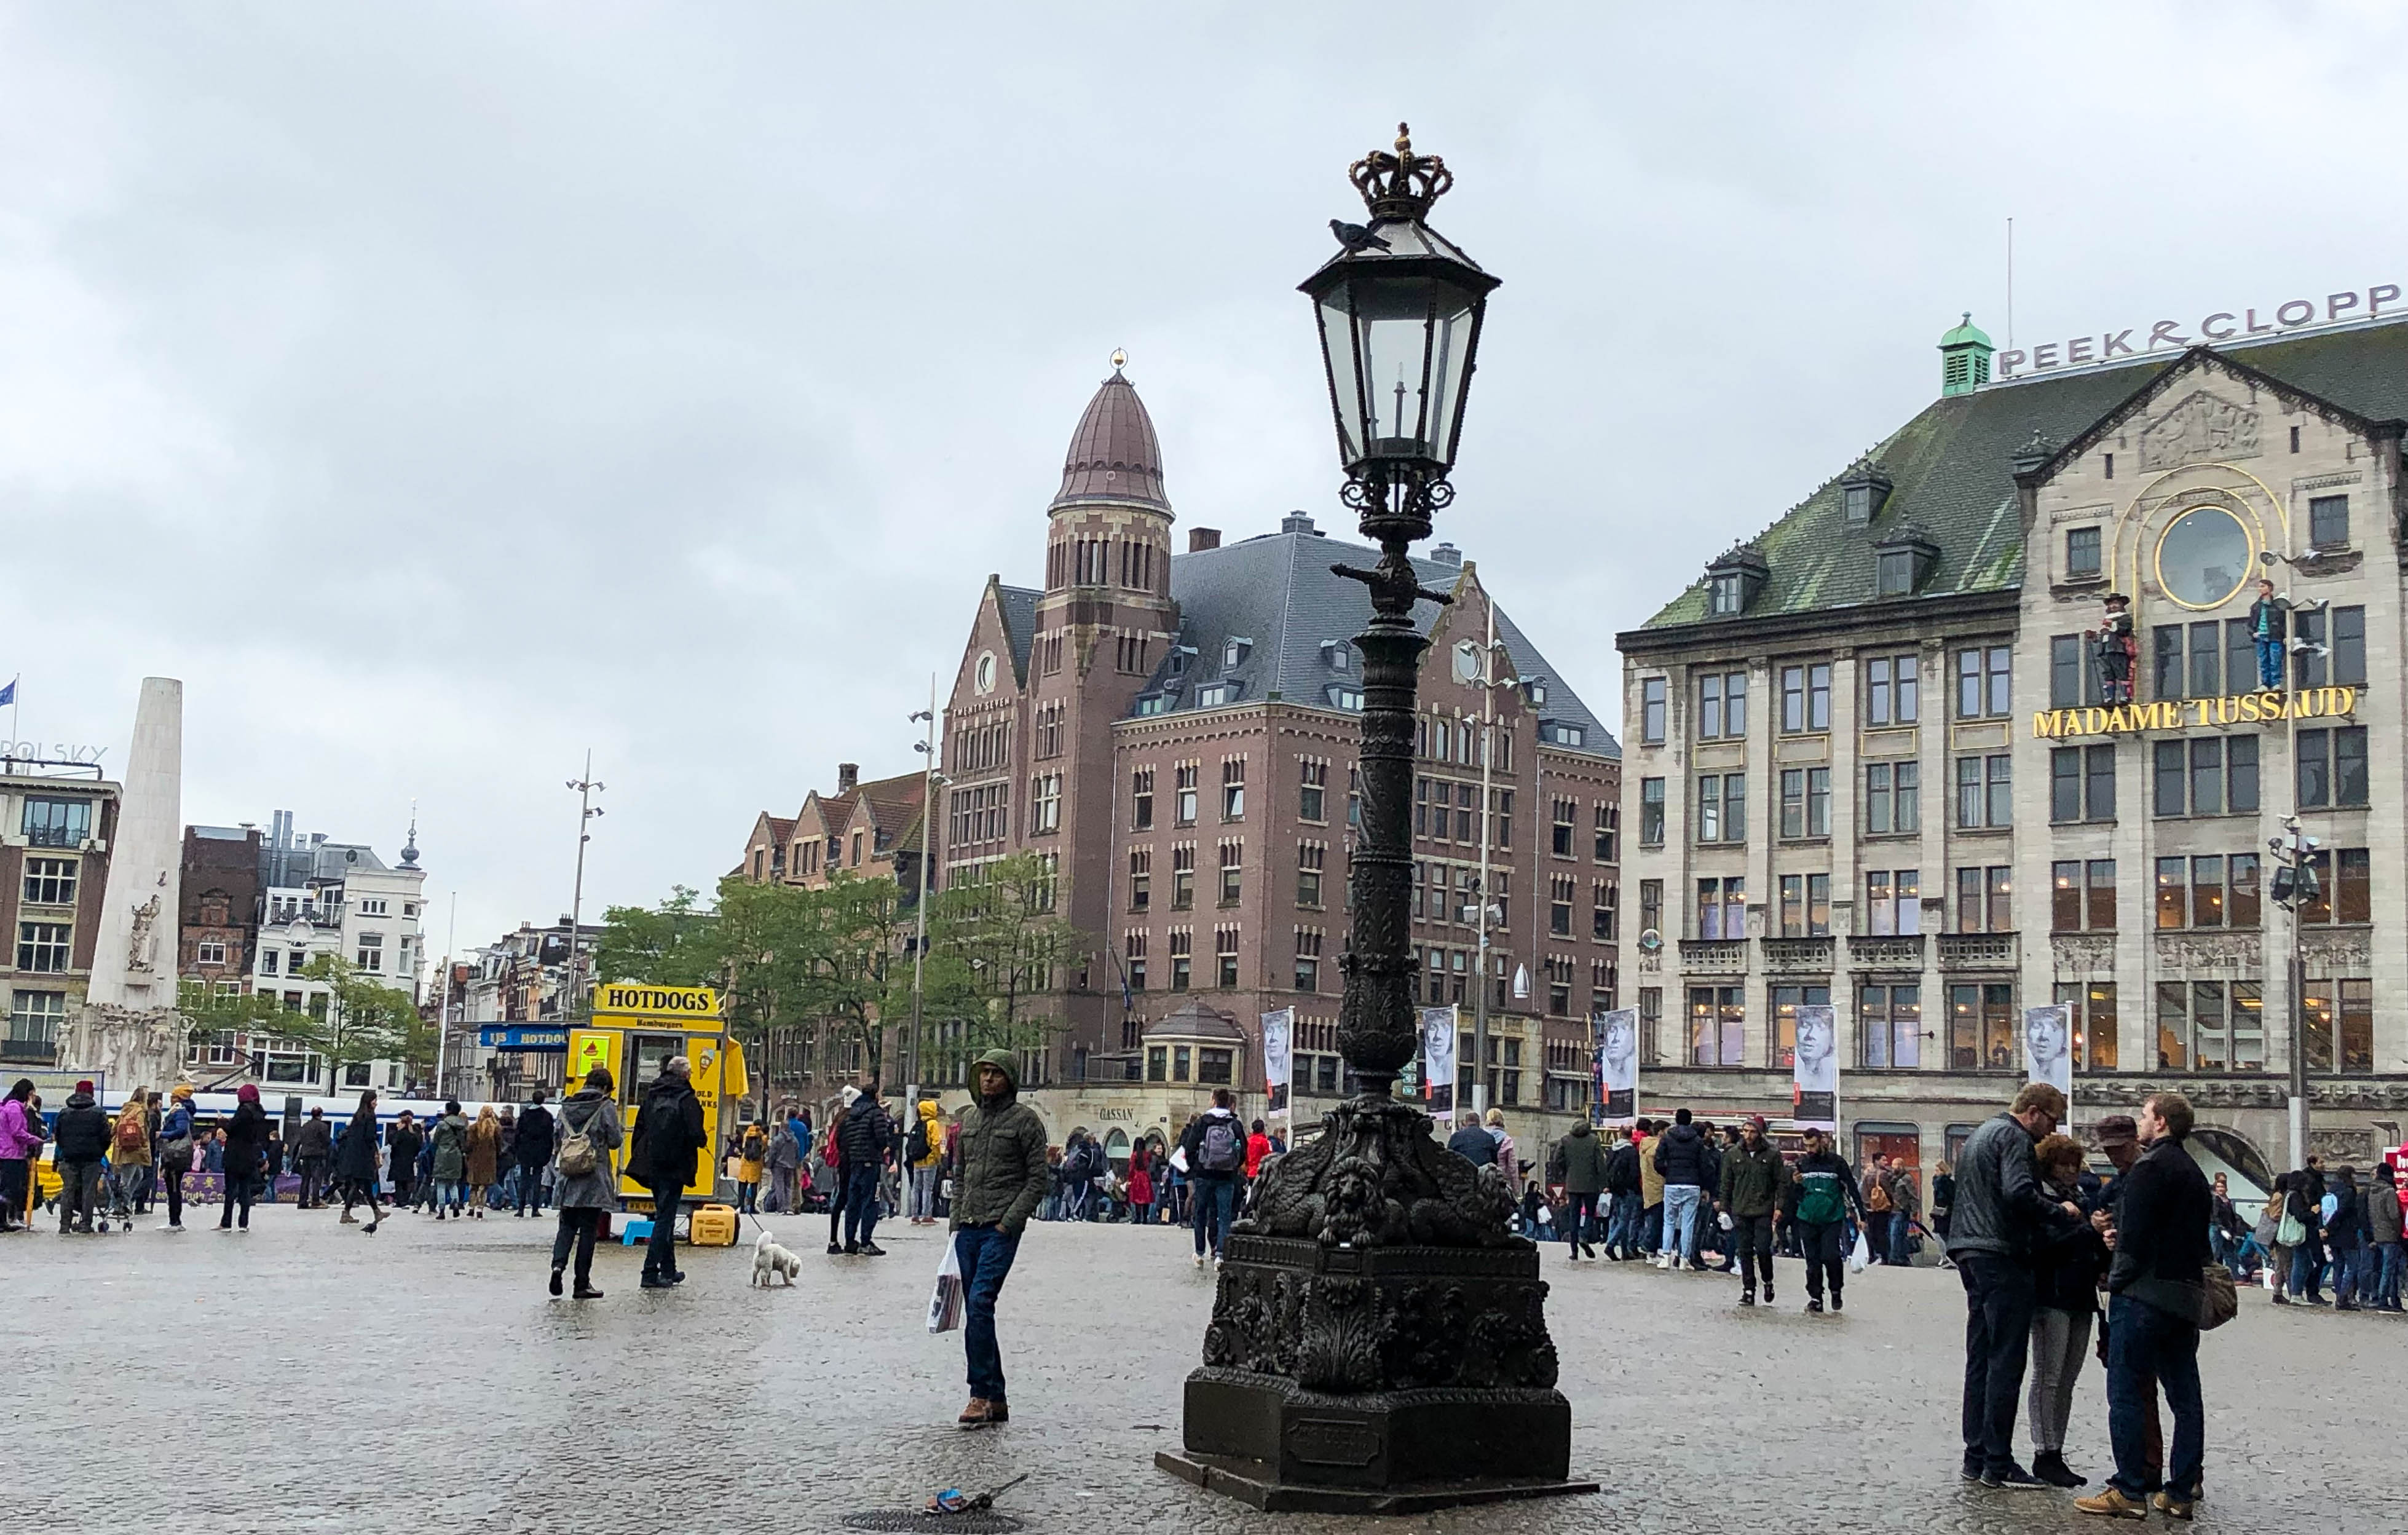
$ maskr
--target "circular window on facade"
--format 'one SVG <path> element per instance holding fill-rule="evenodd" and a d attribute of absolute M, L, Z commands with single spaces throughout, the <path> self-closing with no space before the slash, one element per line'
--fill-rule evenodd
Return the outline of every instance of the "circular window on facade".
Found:
<path fill-rule="evenodd" d="M 2231 511 L 2220 506 L 2206 505 L 2190 508 L 2168 524 L 2157 542 L 2156 558 L 2158 585 L 2175 601 L 2188 608 L 2206 610 L 2219 607 L 2235 595 L 2249 579 L 2254 552 L 2253 540 L 2246 527 Z"/>
<path fill-rule="evenodd" d="M 981 695 L 991 693 L 996 684 L 996 657 L 992 652 L 983 652 L 978 657 L 975 664 L 974 680 L 975 691 Z"/>

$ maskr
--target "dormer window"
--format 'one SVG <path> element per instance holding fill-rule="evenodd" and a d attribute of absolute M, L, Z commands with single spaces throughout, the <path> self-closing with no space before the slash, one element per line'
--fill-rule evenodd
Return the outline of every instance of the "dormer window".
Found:
<path fill-rule="evenodd" d="M 1363 707 L 1364 695 L 1359 687 L 1333 683 L 1326 690 L 1326 696 L 1331 707 L 1359 712 Z"/>
<path fill-rule="evenodd" d="M 1839 481 L 1846 525 L 1851 528 L 1865 528 L 1881 511 L 1893 487 L 1892 481 L 1881 466 L 1869 459 L 1861 459 Z"/>
<path fill-rule="evenodd" d="M 1556 720 L 1543 719 L 1539 722 L 1539 737 L 1541 741 L 1564 746 L 1580 747 L 1584 745 L 1584 727 L 1576 724 Z"/>
<path fill-rule="evenodd" d="M 1321 646 L 1326 664 L 1332 671 L 1344 672 L 1351 670 L 1352 653 L 1350 645 L 1342 640 L 1332 639 L 1323 641 Z"/>
<path fill-rule="evenodd" d="M 1715 617 L 1735 616 L 1744 612 L 1753 602 L 1769 576 L 1769 566 L 1758 550 L 1743 543 L 1719 557 L 1708 566 L 1707 597 L 1708 614 Z"/>
<path fill-rule="evenodd" d="M 1172 648 L 1168 657 L 1167 675 L 1176 677 L 1183 674 L 1197 653 L 1193 646 L 1179 645 Z"/>
<path fill-rule="evenodd" d="M 1167 711 L 1170 701 L 1167 696 L 1157 694 L 1139 698 L 1134 705 L 1134 713 L 1140 717 L 1157 715 Z"/>
<path fill-rule="evenodd" d="M 1230 681 L 1214 682 L 1197 690 L 1196 697 L 1197 708 L 1212 708 L 1224 706 L 1237 701 L 1242 691 L 1241 684 Z"/>
<path fill-rule="evenodd" d="M 1940 551 L 1935 541 L 1919 526 L 1909 523 L 1893 530 L 1875 545 L 1876 595 L 1885 598 L 1908 596 L 1920 589 L 1938 566 Z"/>
<path fill-rule="evenodd" d="M 1250 638 L 1232 637 L 1226 642 L 1224 659 L 1224 669 L 1233 669 L 1244 663 L 1251 652 L 1253 642 Z"/>
<path fill-rule="evenodd" d="M 1547 700 L 1547 689 L 1543 680 L 1534 680 L 1527 684 L 1526 693 L 1528 702 L 1533 705 L 1543 705 Z"/>

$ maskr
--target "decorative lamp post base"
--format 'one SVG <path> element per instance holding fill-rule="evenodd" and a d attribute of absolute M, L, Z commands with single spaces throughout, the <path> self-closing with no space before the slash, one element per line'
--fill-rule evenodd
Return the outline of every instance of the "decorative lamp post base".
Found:
<path fill-rule="evenodd" d="M 1570 1479 L 1570 1408 L 1555 1387 L 1557 1357 L 1546 1327 L 1539 1250 L 1508 1229 L 1512 1203 L 1495 1169 L 1479 1169 L 1436 1144 L 1427 1117 L 1388 1097 L 1364 1096 L 1327 1115 L 1322 1136 L 1267 1168 L 1251 1214 L 1227 1240 L 1201 1366 L 1184 1388 L 1183 1451 L 1158 1454 L 1156 1466 L 1264 1510 L 1403 1513 L 1462 1504 L 1598 1490 L 1598 1484 Z"/>

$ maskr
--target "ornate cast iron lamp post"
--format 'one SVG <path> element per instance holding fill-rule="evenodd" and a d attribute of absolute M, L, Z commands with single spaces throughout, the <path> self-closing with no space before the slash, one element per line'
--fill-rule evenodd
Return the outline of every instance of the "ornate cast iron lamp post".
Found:
<path fill-rule="evenodd" d="M 1443 1149 L 1428 1118 L 1391 1091 L 1419 1045 L 1410 954 L 1410 807 L 1417 665 L 1427 642 L 1412 621 L 1415 603 L 1449 600 L 1422 587 L 1409 552 L 1444 506 L 1491 277 L 1424 222 L 1454 178 L 1438 157 L 1415 154 L 1401 123 L 1394 152 L 1373 151 L 1349 171 L 1371 215 L 1367 226 L 1332 222 L 1342 249 L 1300 286 L 1313 299 L 1347 483 L 1341 495 L 1382 555 L 1373 569 L 1332 567 L 1369 587 L 1373 617 L 1356 642 L 1366 662 L 1360 755 L 1362 824 L 1350 878 L 1353 918 L 1339 1033 L 1355 1096 L 1325 1117 L 1320 1136 L 1272 1165 L 1228 1241 L 1200 1367 L 1185 1384 L 1183 1452 L 1157 1456 L 1163 1468 L 1262 1508 L 1390 1513 L 1596 1487 L 1569 1481 L 1570 1407 L 1558 1391 L 1536 1248 L 1511 1230 L 1516 1202 L 1503 1179 Z"/>

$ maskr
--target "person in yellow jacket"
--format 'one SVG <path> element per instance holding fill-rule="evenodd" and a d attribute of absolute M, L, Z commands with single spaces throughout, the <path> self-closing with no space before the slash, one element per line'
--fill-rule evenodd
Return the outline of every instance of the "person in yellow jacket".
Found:
<path fill-rule="evenodd" d="M 942 1112 L 935 1099 L 923 1099 L 916 1105 L 916 1121 L 905 1142 L 910 1182 L 909 1209 L 911 1225 L 938 1225 L 937 1205 L 939 1185 L 946 1146 Z"/>

